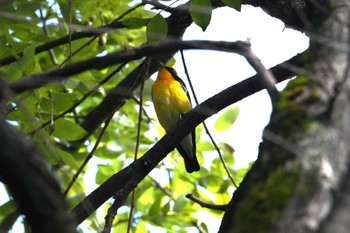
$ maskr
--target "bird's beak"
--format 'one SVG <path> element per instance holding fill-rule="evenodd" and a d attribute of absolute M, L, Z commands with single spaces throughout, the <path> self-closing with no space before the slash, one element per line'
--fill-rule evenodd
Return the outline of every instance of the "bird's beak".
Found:
<path fill-rule="evenodd" d="M 160 68 L 164 68 L 165 66 L 160 60 L 159 62 Z"/>

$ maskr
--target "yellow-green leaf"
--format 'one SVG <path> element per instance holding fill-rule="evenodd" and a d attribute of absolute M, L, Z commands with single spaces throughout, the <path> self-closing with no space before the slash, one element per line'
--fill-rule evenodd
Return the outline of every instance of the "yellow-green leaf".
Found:
<path fill-rule="evenodd" d="M 202 28 L 203 31 L 205 31 L 211 20 L 212 9 L 211 2 L 210 0 L 192 0 L 190 4 L 190 14 L 193 20 L 198 26 Z"/>
<path fill-rule="evenodd" d="M 222 132 L 226 130 L 233 125 L 233 124 L 236 120 L 238 116 L 240 109 L 238 105 L 234 105 L 233 107 L 221 114 L 217 120 L 216 121 L 214 127 L 215 131 L 220 132 Z"/>

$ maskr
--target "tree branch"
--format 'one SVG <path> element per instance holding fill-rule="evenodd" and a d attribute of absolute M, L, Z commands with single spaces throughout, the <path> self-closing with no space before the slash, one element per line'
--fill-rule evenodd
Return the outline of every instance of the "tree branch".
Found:
<path fill-rule="evenodd" d="M 249 43 L 239 41 L 237 42 L 215 41 L 166 41 L 159 44 L 146 44 L 134 49 L 129 49 L 112 53 L 102 57 L 96 57 L 83 61 L 68 65 L 63 68 L 54 70 L 39 74 L 29 76 L 9 85 L 12 90 L 16 93 L 20 93 L 26 91 L 38 88 L 53 81 L 61 81 L 66 79 L 70 76 L 75 75 L 94 68 L 97 69 L 102 69 L 115 64 L 140 59 L 146 56 L 156 55 L 168 52 L 175 52 L 181 49 L 204 49 L 231 52 L 235 52 L 244 56 L 246 56 L 247 48 L 250 47 Z"/>
<path fill-rule="evenodd" d="M 272 73 L 265 68 L 265 67 L 250 47 L 250 48 L 247 49 L 247 53 L 246 57 L 245 57 L 249 64 L 254 68 L 257 73 L 261 75 L 261 80 L 262 84 L 266 89 L 270 97 L 273 106 L 276 101 L 278 96 L 278 91 L 275 85 L 276 81 Z"/>
<path fill-rule="evenodd" d="M 196 197 L 192 194 L 187 194 L 186 197 L 187 198 L 198 204 L 203 207 L 215 210 L 225 211 L 227 206 L 228 205 L 221 205 L 211 204 L 203 201 Z"/>

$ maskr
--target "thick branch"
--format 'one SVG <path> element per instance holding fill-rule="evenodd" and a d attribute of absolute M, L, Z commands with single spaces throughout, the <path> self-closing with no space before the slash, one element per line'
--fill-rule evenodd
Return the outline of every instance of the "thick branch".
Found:
<path fill-rule="evenodd" d="M 72 220 L 66 211 L 64 198 L 57 182 L 48 171 L 47 166 L 43 161 L 42 157 L 32 143 L 31 144 L 3 120 L 0 121 L 0 174 L 1 178 L 8 186 L 22 213 L 25 215 L 27 220 L 31 227 L 33 232 L 75 232 L 73 226 Z"/>

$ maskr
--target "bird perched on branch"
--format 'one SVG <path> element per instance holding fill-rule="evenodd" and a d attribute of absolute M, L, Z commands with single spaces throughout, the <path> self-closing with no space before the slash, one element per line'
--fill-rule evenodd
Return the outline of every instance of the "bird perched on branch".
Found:
<path fill-rule="evenodd" d="M 167 131 L 171 129 L 175 125 L 182 115 L 191 110 L 192 108 L 188 92 L 184 83 L 177 75 L 176 71 L 172 68 L 165 66 L 162 63 L 157 78 L 152 87 L 152 99 L 158 119 L 162 127 Z M 190 173 L 201 170 L 196 155 L 195 132 L 194 129 L 193 132 L 185 137 L 176 148 L 184 160 L 186 171 Z"/>

